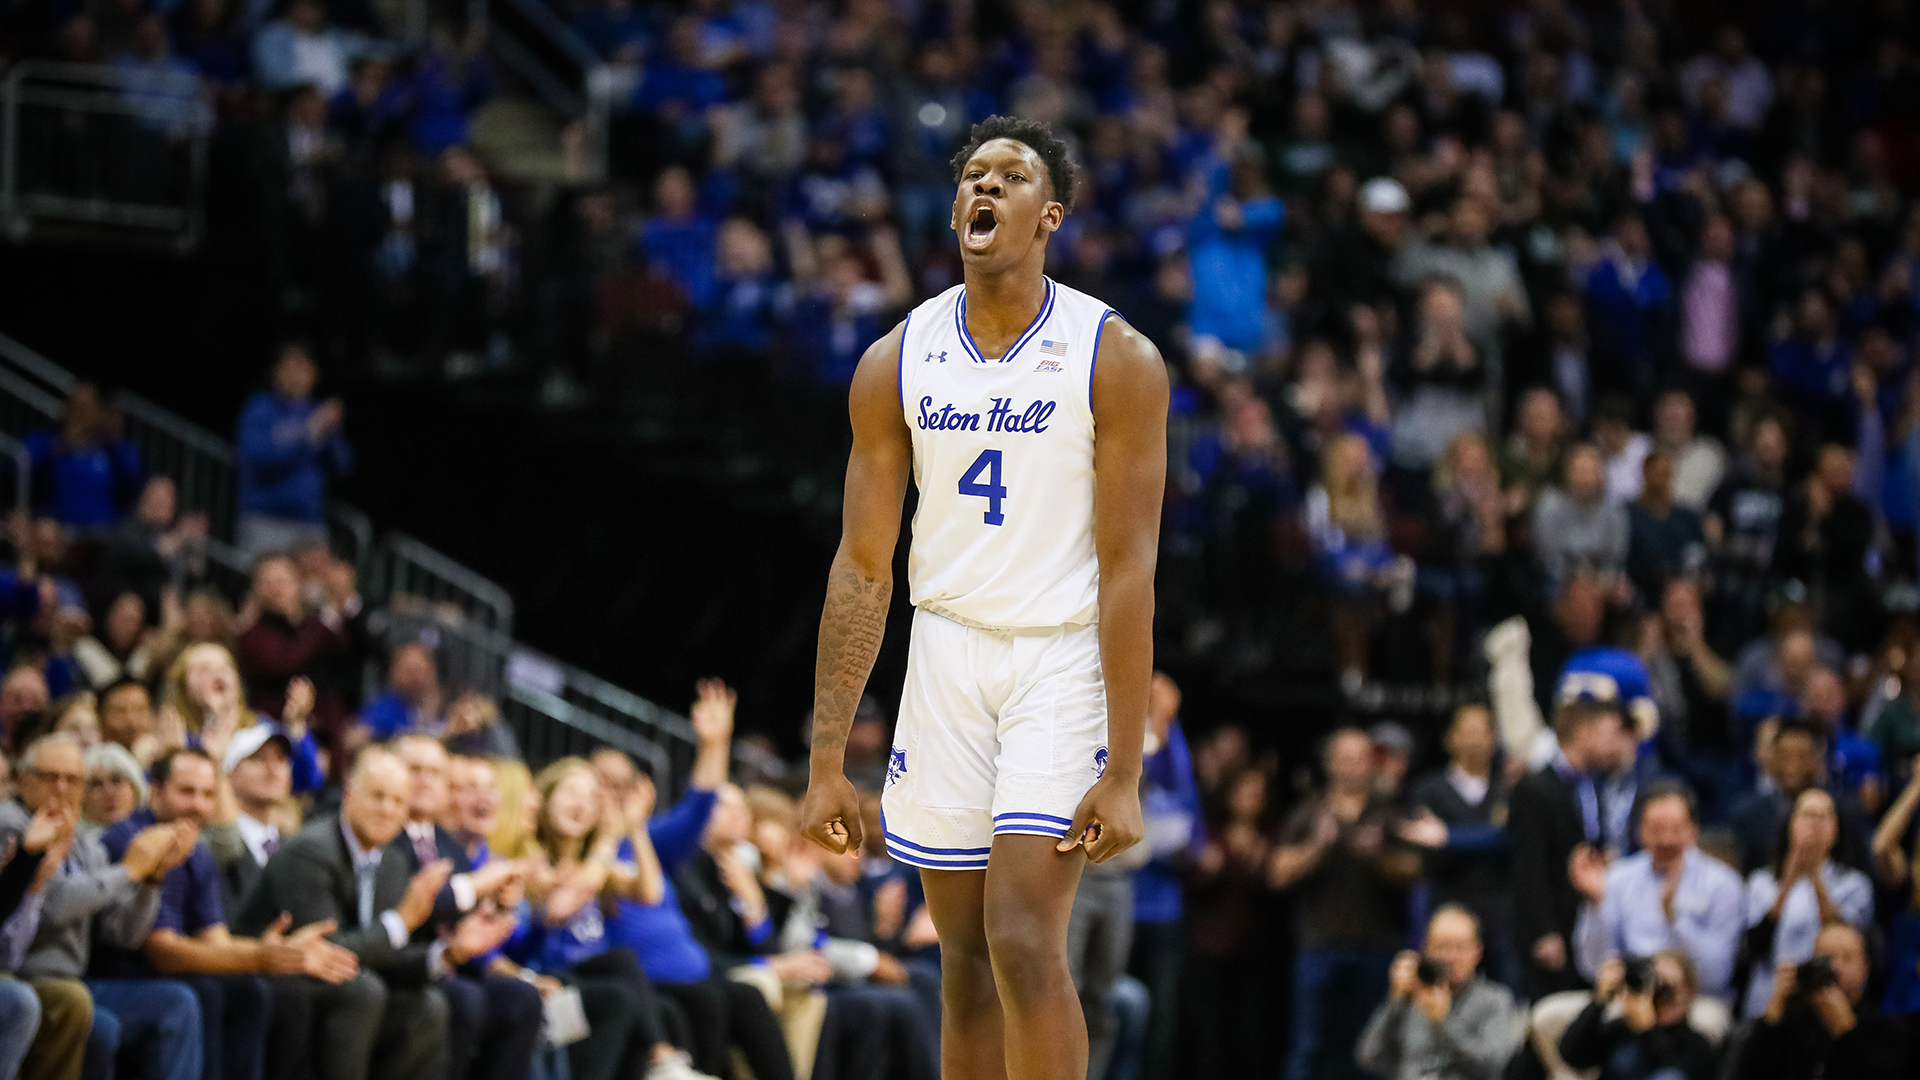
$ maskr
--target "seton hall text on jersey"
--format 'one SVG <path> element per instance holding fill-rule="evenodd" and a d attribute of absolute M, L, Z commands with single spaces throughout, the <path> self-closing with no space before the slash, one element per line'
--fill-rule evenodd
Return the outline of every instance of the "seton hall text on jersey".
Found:
<path fill-rule="evenodd" d="M 1056 402 L 1036 400 L 1017 412 L 1014 398 L 992 397 L 992 407 L 985 412 L 985 430 L 989 432 L 1024 433 L 1043 433 L 1056 407 Z M 957 410 L 951 402 L 934 409 L 932 396 L 922 396 L 917 426 L 924 430 L 981 430 L 982 413 Z"/>

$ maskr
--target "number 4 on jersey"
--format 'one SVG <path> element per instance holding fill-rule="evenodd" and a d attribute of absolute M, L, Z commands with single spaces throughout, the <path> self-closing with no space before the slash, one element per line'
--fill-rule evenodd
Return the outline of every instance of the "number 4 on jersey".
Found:
<path fill-rule="evenodd" d="M 981 497 L 988 500 L 988 507 L 983 516 L 984 523 L 998 527 L 1003 524 L 1002 501 L 1007 497 L 1007 490 L 1002 484 L 1002 452 L 998 449 L 985 449 L 967 469 L 958 481 L 958 494 L 965 496 Z M 984 483 L 979 482 L 983 472 L 986 478 Z"/>

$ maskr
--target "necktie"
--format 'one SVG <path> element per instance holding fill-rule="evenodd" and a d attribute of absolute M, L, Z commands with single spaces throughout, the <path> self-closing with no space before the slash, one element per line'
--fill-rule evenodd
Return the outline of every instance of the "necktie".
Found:
<path fill-rule="evenodd" d="M 437 847 L 431 834 L 414 834 L 412 838 L 414 851 L 422 866 L 435 861 L 438 857 Z"/>
<path fill-rule="evenodd" d="M 378 866 L 377 860 L 360 863 L 356 867 L 356 878 L 358 897 L 358 926 L 362 928 L 371 926 L 374 920 L 374 889 Z"/>
<path fill-rule="evenodd" d="M 261 849 L 266 859 L 271 859 L 277 852 L 280 846 L 280 842 L 278 836 L 269 834 L 262 842 Z"/>

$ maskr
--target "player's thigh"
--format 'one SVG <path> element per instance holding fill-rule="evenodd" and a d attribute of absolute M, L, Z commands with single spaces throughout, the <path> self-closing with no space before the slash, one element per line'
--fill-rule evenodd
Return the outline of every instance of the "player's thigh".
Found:
<path fill-rule="evenodd" d="M 998 963 L 1006 953 L 1056 957 L 1064 964 L 1074 896 L 1087 859 L 1079 847 L 1063 853 L 1056 849 L 1057 838 L 1025 834 L 1002 834 L 995 836 L 984 883 L 983 919 L 987 941 Z"/>
<path fill-rule="evenodd" d="M 988 950 L 985 932 L 985 894 L 987 874 L 983 871 L 950 871 L 922 868 L 920 875 L 929 913 L 938 932 L 943 959 L 950 959 L 954 952 L 983 958 Z"/>

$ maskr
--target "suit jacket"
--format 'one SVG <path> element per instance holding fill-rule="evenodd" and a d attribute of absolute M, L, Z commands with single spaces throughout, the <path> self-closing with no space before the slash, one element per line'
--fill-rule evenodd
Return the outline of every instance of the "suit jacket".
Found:
<path fill-rule="evenodd" d="M 1569 879 L 1568 863 L 1573 850 L 1586 840 L 1584 820 L 1575 791 L 1550 764 L 1518 782 L 1510 795 L 1508 829 L 1512 845 L 1512 871 L 1515 933 L 1522 953 L 1527 955 L 1540 937 L 1557 932 L 1567 941 L 1570 966 L 1572 937 L 1582 898 Z"/>
<path fill-rule="evenodd" d="M 263 876 L 264 866 L 256 860 L 236 825 L 210 825 L 203 827 L 202 834 L 212 853 L 219 872 L 224 912 L 231 918 L 243 908 Z"/>
<path fill-rule="evenodd" d="M 450 883 L 440 890 L 431 918 L 415 932 L 415 938 L 429 944 L 436 939 L 438 927 L 450 926 L 463 916 Z M 446 829 L 434 824 L 434 835 L 438 857 L 452 862 L 453 874 L 463 874 L 472 872 L 471 863 L 463 847 Z M 388 857 L 397 857 L 406 867 L 410 877 L 419 872 L 424 865 L 415 851 L 411 837 L 404 830 L 388 845 Z"/>
<path fill-rule="evenodd" d="M 339 928 L 328 938 L 356 954 L 362 965 L 394 985 L 419 986 L 429 982 L 428 944 L 413 939 L 395 948 L 379 914 L 395 909 L 403 898 L 411 875 L 406 860 L 385 848 L 375 878 L 373 920 L 365 925 L 359 919 L 357 882 L 340 818 L 329 816 L 312 821 L 284 844 L 264 868 L 258 886 L 247 899 L 233 927 L 238 934 L 258 935 L 283 911 L 290 913 L 295 928 L 317 921 L 333 919 Z"/>

